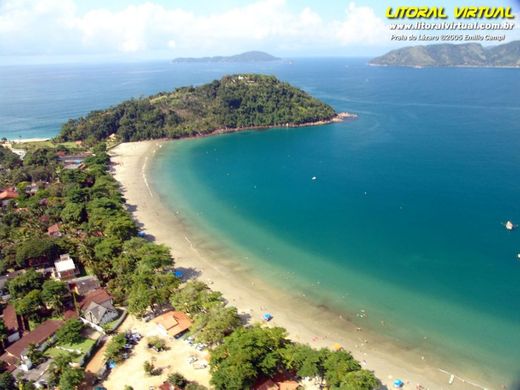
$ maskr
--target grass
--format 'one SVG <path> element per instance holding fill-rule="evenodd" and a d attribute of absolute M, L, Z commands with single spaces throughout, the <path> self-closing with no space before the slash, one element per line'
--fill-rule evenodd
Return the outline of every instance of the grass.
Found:
<path fill-rule="evenodd" d="M 49 357 L 53 358 L 60 354 L 61 354 L 70 352 L 61 348 L 73 350 L 77 350 L 81 351 L 73 360 L 73 362 L 79 362 L 84 354 L 92 348 L 96 341 L 89 338 L 85 338 L 82 342 L 73 344 L 57 344 L 50 348 L 45 351 L 45 355 L 49 356 Z"/>

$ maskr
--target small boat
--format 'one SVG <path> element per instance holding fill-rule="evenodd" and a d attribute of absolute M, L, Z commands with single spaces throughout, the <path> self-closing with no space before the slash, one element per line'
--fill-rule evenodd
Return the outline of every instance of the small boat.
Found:
<path fill-rule="evenodd" d="M 314 175 L 312 178 L 313 181 L 317 179 L 316 175 L 315 177 Z"/>
<path fill-rule="evenodd" d="M 508 220 L 505 224 L 506 231 L 507 230 L 512 231 L 516 226 L 511 222 L 513 221 Z"/>

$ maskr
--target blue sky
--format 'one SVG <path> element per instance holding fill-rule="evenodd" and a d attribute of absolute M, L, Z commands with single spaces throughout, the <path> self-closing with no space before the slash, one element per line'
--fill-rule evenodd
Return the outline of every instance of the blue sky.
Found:
<path fill-rule="evenodd" d="M 455 6 L 476 5 L 472 0 L 447 1 L 419 0 L 393 1 L 359 0 L 191 0 L 0 0 L 0 63 L 35 62 L 136 60 L 169 59 L 180 56 L 226 55 L 249 50 L 264 50 L 283 57 L 320 56 L 373 56 L 404 44 L 390 41 L 385 11 L 387 6 L 412 5 L 430 5 L 443 6 L 450 10 Z M 487 0 L 478 5 L 503 6 L 511 5 L 516 13 L 520 7 L 520 0 Z"/>

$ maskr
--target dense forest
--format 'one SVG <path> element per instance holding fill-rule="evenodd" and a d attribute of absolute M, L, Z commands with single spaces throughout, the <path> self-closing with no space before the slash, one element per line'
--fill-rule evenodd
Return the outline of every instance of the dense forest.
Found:
<path fill-rule="evenodd" d="M 83 140 L 90 144 L 114 135 L 121 141 L 134 141 L 158 138 L 177 138 L 207 134 L 219 129 L 258 127 L 267 127 L 281 125 L 295 125 L 332 119 L 336 114 L 333 108 L 314 98 L 305 92 L 277 79 L 273 76 L 250 74 L 227 76 L 202 86 L 178 88 L 172 92 L 163 92 L 152 96 L 129 100 L 105 110 L 94 111 L 82 118 L 69 120 L 63 127 L 57 141 Z"/>

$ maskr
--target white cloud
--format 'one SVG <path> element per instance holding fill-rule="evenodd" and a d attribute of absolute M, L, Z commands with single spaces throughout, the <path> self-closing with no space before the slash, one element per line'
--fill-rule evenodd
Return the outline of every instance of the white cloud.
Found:
<path fill-rule="evenodd" d="M 212 54 L 259 48 L 268 48 L 272 50 L 296 51 L 314 46 L 318 48 L 331 48 L 354 44 L 382 44 L 386 36 L 385 24 L 370 7 L 349 4 L 344 15 L 337 20 L 325 20 L 316 12 L 308 7 L 295 11 L 291 10 L 284 0 L 258 0 L 253 3 L 206 15 L 201 15 L 179 8 L 167 7 L 148 1 L 119 10 L 95 9 L 80 13 L 73 0 L 0 0 L 0 55 L 39 54 L 136 53 L 167 51 L 179 54 Z"/>

